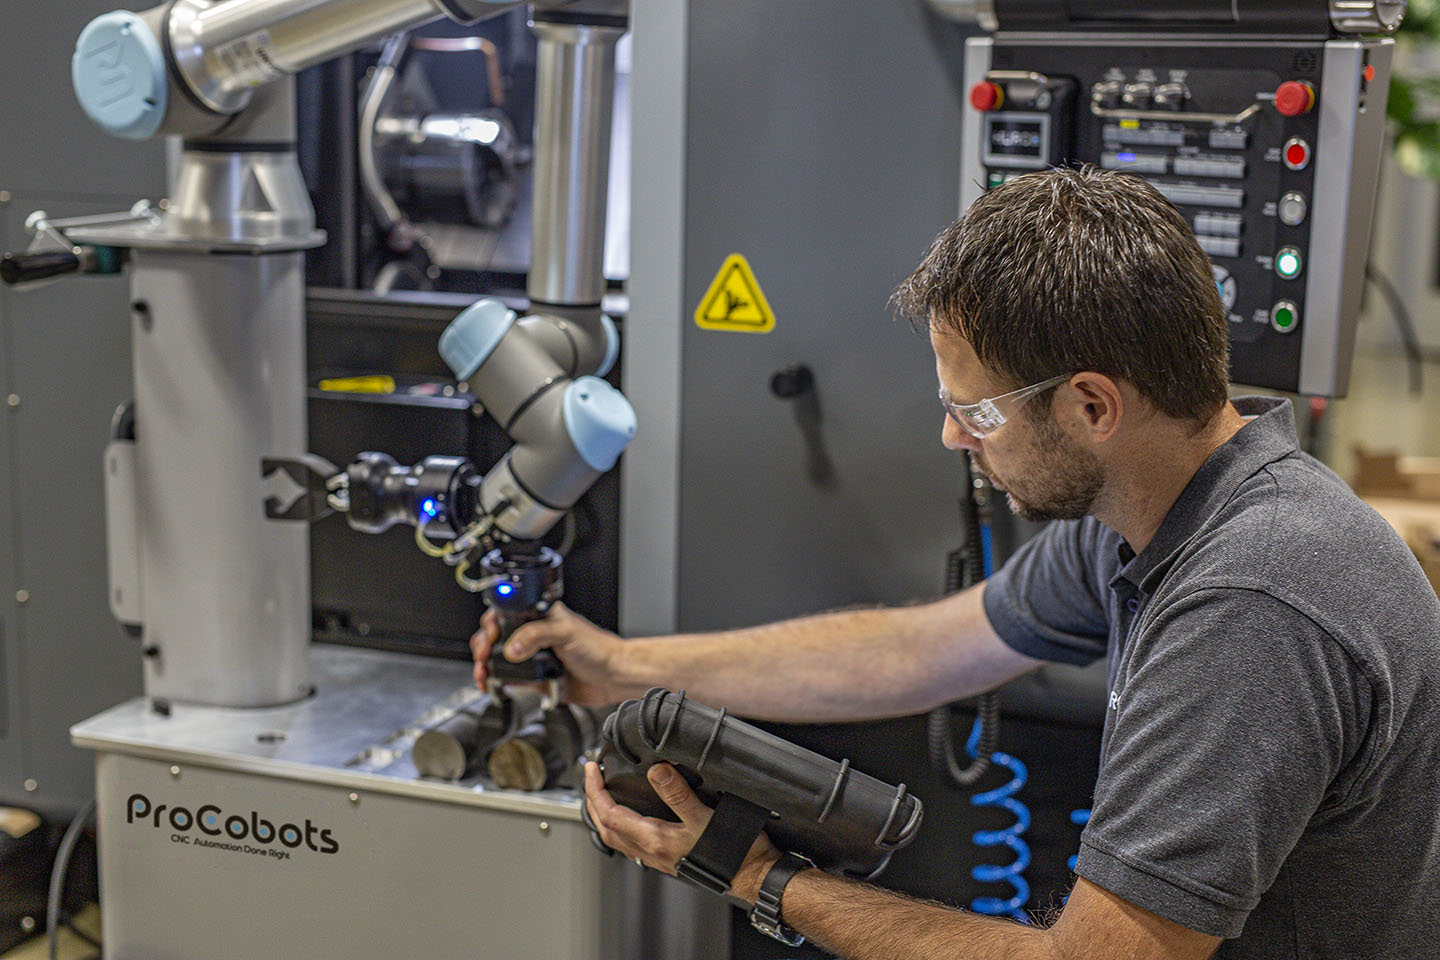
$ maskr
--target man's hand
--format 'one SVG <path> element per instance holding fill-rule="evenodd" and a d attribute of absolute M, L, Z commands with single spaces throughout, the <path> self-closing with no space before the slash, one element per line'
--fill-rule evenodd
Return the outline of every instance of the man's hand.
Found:
<path fill-rule="evenodd" d="M 647 777 L 659 796 L 681 818 L 679 823 L 645 817 L 633 810 L 617 803 L 605 788 L 600 770 L 596 764 L 588 763 L 585 774 L 586 804 L 591 819 L 605 844 L 631 859 L 674 876 L 677 862 L 692 850 L 713 815 L 713 810 L 700 801 L 680 774 L 669 764 L 657 763 L 648 770 Z M 732 881 L 731 894 L 750 903 L 754 903 L 765 874 L 781 855 L 762 831 Z"/>
<path fill-rule="evenodd" d="M 623 699 L 623 694 L 614 683 L 611 674 L 613 663 L 623 642 L 617 635 L 599 628 L 558 602 L 544 618 L 525 624 L 518 628 L 505 644 L 503 655 L 512 662 L 525 661 L 543 648 L 554 650 L 566 669 L 566 700 L 584 706 L 603 706 Z M 483 688 L 487 680 L 487 664 L 493 647 L 499 636 L 498 619 L 494 611 L 488 611 L 482 616 L 481 627 L 470 640 L 474 664 L 474 675 L 477 685 Z"/>

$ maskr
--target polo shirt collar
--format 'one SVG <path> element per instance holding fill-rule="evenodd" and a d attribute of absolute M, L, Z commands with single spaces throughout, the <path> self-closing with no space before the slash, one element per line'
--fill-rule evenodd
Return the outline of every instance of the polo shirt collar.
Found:
<path fill-rule="evenodd" d="M 1242 417 L 1255 417 L 1203 463 L 1170 510 L 1153 538 L 1140 554 L 1136 556 L 1122 538 L 1119 549 L 1122 566 L 1112 583 L 1126 579 L 1147 595 L 1152 593 L 1182 548 L 1232 496 L 1240 484 L 1267 465 L 1295 453 L 1298 449 L 1292 404 L 1289 399 L 1255 396 L 1232 400 Z"/>

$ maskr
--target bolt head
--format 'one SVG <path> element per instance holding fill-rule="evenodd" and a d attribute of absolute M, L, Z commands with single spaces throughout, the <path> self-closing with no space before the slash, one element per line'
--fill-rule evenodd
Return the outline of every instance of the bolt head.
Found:
<path fill-rule="evenodd" d="M 24 791 L 32 793 L 38 791 L 38 782 L 33 779 L 26 779 L 23 784 Z"/>
<path fill-rule="evenodd" d="M 548 833 L 550 829 L 550 825 L 548 821 L 539 821 L 538 828 L 542 834 Z"/>
<path fill-rule="evenodd" d="M 179 778 L 181 771 L 180 767 L 176 766 L 171 766 L 169 770 L 172 777 Z"/>
<path fill-rule="evenodd" d="M 25 604 L 29 602 L 30 596 L 28 590 L 22 589 L 16 591 L 15 597 L 17 604 Z"/>
<path fill-rule="evenodd" d="M 7 401 L 8 406 L 12 408 L 18 408 L 21 403 L 21 397 L 17 394 L 8 394 Z"/>
<path fill-rule="evenodd" d="M 19 925 L 22 931 L 26 933 L 30 933 L 36 929 L 37 923 L 36 919 L 32 916 L 27 915 L 20 918 Z"/>

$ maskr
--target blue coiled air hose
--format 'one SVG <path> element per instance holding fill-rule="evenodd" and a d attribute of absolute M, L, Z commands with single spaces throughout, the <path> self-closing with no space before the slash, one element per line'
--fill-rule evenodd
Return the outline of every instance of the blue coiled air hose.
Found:
<path fill-rule="evenodd" d="M 1070 812 L 1070 819 L 1072 823 L 1083 828 L 1089 822 L 1091 811 L 1090 809 L 1077 809 Z M 1078 854 L 1069 857 L 1067 861 L 1067 867 L 1072 873 L 1075 871 L 1078 861 Z"/>
<path fill-rule="evenodd" d="M 1028 775 L 1025 765 L 1016 758 L 997 750 L 991 754 L 992 763 L 1009 771 L 1013 776 L 1007 783 L 995 789 L 974 794 L 971 798 L 972 805 L 979 807 L 999 807 L 1013 815 L 1016 821 L 1005 829 L 976 831 L 972 840 L 979 847 L 1007 847 L 1014 853 L 1014 860 L 1006 865 L 976 865 L 971 872 L 972 878 L 981 883 L 1008 883 L 1014 890 L 1010 897 L 977 897 L 970 903 L 973 912 L 995 916 L 1007 915 L 1022 923 L 1030 923 L 1024 908 L 1029 899 L 1030 888 L 1022 873 L 1030 864 L 1031 852 L 1022 835 L 1029 826 L 1031 819 L 1029 808 L 1015 796 L 1026 783 Z M 977 717 L 966 744 L 966 751 L 972 758 L 976 756 L 981 725 Z"/>

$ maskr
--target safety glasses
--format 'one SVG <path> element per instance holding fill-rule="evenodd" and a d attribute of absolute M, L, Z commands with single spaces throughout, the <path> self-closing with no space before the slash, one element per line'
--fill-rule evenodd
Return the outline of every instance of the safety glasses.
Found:
<path fill-rule="evenodd" d="M 1069 379 L 1070 374 L 1065 374 L 996 397 L 983 399 L 971 404 L 958 404 L 948 398 L 942 386 L 939 398 L 947 413 L 962 429 L 977 439 L 984 439 L 1006 422 L 1010 416 L 1034 396 Z"/>

